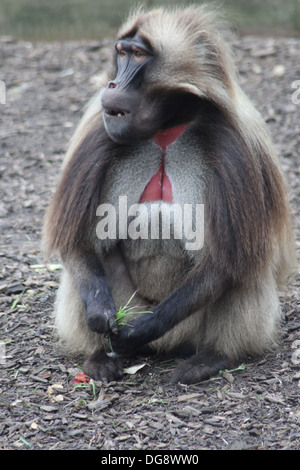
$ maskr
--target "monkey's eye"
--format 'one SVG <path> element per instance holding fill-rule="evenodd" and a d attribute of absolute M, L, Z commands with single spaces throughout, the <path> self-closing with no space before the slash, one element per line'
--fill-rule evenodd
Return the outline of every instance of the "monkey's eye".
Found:
<path fill-rule="evenodd" d="M 121 57 L 125 57 L 127 53 L 125 49 L 123 48 L 121 43 L 119 42 L 120 43 L 116 43 L 115 48 L 119 56 L 120 55 Z"/>
<path fill-rule="evenodd" d="M 147 55 L 144 51 L 139 49 L 135 49 L 134 51 L 133 49 L 133 54 L 136 61 L 138 62 L 142 62 L 147 56 Z"/>
<path fill-rule="evenodd" d="M 146 59 L 148 55 L 147 52 L 137 46 L 138 45 L 132 44 L 127 44 L 126 41 L 122 41 L 115 44 L 115 48 L 118 54 L 121 59 L 125 57 L 130 53 L 131 55 L 137 63 L 141 62 Z"/>

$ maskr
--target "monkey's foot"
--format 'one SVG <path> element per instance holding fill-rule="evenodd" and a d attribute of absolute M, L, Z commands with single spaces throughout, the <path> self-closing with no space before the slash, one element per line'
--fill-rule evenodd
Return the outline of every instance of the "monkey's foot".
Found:
<path fill-rule="evenodd" d="M 121 358 L 117 357 L 110 357 L 104 352 L 96 352 L 87 359 L 83 365 L 83 369 L 86 375 L 87 375 L 95 380 L 100 380 L 106 383 L 108 383 L 112 381 L 119 380 L 123 377 L 123 362 Z"/>
<path fill-rule="evenodd" d="M 228 358 L 220 356 L 213 352 L 209 350 L 204 349 L 200 352 L 192 356 L 177 367 L 173 375 L 172 380 L 174 384 L 179 382 L 185 384 L 191 384 L 199 382 L 206 380 L 215 375 L 221 370 L 229 367 L 230 364 Z"/>

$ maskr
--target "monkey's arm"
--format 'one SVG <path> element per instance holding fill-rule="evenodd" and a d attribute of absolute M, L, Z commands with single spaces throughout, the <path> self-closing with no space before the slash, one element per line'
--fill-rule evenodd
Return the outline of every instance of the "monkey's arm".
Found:
<path fill-rule="evenodd" d="M 119 330 L 118 335 L 112 338 L 112 344 L 115 351 L 120 354 L 127 355 L 132 353 L 141 347 L 161 337 L 179 323 L 199 309 L 220 297 L 226 288 L 230 288 L 231 282 L 228 276 L 222 270 L 219 266 L 211 266 L 203 266 L 200 272 L 195 271 L 193 275 L 176 290 L 162 301 L 154 308 L 152 313 L 147 313 L 135 320 L 129 321 L 127 325 Z"/>
<path fill-rule="evenodd" d="M 111 332 L 117 333 L 116 316 L 116 310 L 108 282 L 105 276 L 103 267 L 97 255 L 92 251 L 87 250 L 85 251 L 79 250 L 71 254 L 64 260 L 64 264 L 71 274 L 78 289 L 86 310 L 86 319 L 88 327 L 99 334 Z"/>

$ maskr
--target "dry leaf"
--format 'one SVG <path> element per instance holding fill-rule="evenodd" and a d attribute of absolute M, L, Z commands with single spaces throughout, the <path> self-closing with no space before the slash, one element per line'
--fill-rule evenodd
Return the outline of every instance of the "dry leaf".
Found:
<path fill-rule="evenodd" d="M 178 397 L 178 402 L 182 402 L 187 401 L 189 402 L 192 401 L 200 396 L 200 393 L 193 393 L 189 394 L 185 394 Z"/>
<path fill-rule="evenodd" d="M 124 369 L 124 373 L 126 373 L 132 375 L 136 374 L 136 372 L 143 368 L 146 364 L 145 362 L 144 364 L 136 365 L 137 366 L 132 366 L 128 368 L 126 368 Z"/>

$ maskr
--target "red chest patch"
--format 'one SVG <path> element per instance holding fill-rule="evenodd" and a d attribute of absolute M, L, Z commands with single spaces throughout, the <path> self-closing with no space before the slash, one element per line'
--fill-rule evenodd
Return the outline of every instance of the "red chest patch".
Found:
<path fill-rule="evenodd" d="M 146 186 L 140 198 L 139 202 L 152 202 L 161 200 L 165 202 L 172 202 L 173 198 L 172 190 L 172 186 L 169 178 L 165 171 L 164 162 L 164 158 L 166 149 L 170 145 L 183 133 L 187 126 L 186 125 L 182 125 L 169 129 L 160 131 L 153 137 L 153 141 L 161 148 L 162 152 L 162 158 L 160 167 L 158 170 L 150 180 Z"/>

